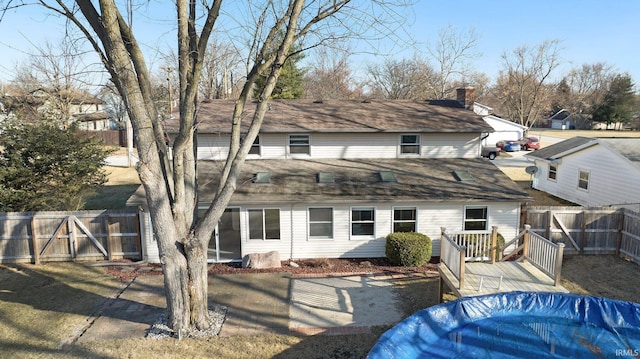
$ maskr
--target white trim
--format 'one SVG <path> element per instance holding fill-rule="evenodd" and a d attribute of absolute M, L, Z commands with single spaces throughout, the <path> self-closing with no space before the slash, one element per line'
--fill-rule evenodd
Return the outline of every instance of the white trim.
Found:
<path fill-rule="evenodd" d="M 558 173 L 559 171 L 558 167 L 559 167 L 558 163 L 549 162 L 547 170 L 547 175 L 546 179 L 549 181 L 553 182 L 557 182 Z M 550 175 L 552 173 L 551 168 L 553 167 L 556 169 L 552 172 L 555 173 L 555 178 L 551 178 Z"/>
<path fill-rule="evenodd" d="M 591 178 L 590 170 L 589 170 L 578 168 L 578 176 L 576 185 L 578 190 L 582 191 L 589 192 L 589 190 Z M 588 188 L 583 188 L 580 186 L 581 180 L 582 182 L 581 176 L 583 172 L 587 173 L 586 186 Z"/>
<path fill-rule="evenodd" d="M 419 232 L 419 228 L 418 227 L 419 221 L 418 206 L 392 206 L 391 215 L 391 224 L 390 233 L 395 233 L 394 229 L 396 221 L 395 218 L 395 210 L 413 209 L 415 212 L 415 217 L 413 221 L 414 225 L 414 232 Z M 401 223 L 408 223 L 412 221 L 403 220 L 397 222 Z"/>
<path fill-rule="evenodd" d="M 470 229 L 473 230 L 485 230 L 485 231 L 491 228 L 489 221 L 489 205 L 464 205 L 462 215 L 462 231 L 466 231 L 465 225 L 467 222 L 467 218 L 466 213 L 467 209 L 485 209 L 486 213 L 486 217 L 484 220 L 485 224 L 485 228 L 483 229 Z M 481 220 L 471 220 L 468 222 L 481 222 Z"/>
<path fill-rule="evenodd" d="M 247 234 L 245 240 L 246 242 L 269 241 L 281 241 L 282 239 L 283 231 L 282 233 L 281 209 L 277 207 L 249 207 L 244 209 L 246 216 Z M 278 210 L 278 220 L 279 238 L 275 239 L 271 238 L 266 238 L 266 221 L 265 210 Z M 262 215 L 262 235 L 260 239 L 256 238 L 251 238 L 251 225 L 249 211 L 261 211 Z"/>
<path fill-rule="evenodd" d="M 318 206 L 314 207 L 307 207 L 307 241 L 333 241 L 335 238 L 335 208 L 327 206 Z M 311 231 L 310 226 L 311 228 L 310 211 L 312 209 L 331 209 L 331 235 L 328 237 L 317 237 L 319 236 L 313 237 L 311 235 Z M 329 223 L 327 222 L 313 222 L 316 223 Z"/>
<path fill-rule="evenodd" d="M 349 209 L 349 240 L 371 240 L 376 238 L 376 221 L 377 213 L 376 215 L 377 210 L 375 206 L 351 206 Z M 360 221 L 357 223 L 372 223 L 373 227 L 373 235 L 353 235 L 353 210 L 361 210 L 359 211 L 368 210 L 373 210 L 373 221 Z"/>
<path fill-rule="evenodd" d="M 307 158 L 311 157 L 311 136 L 310 134 L 298 133 L 287 134 L 287 136 L 286 153 L 288 158 Z M 291 150 L 291 137 L 294 136 L 306 136 L 308 140 L 308 153 L 292 153 Z M 293 146 L 296 147 L 303 147 L 303 145 L 298 145 L 300 146 Z"/>
<path fill-rule="evenodd" d="M 420 157 L 422 154 L 422 150 L 423 146 L 422 141 L 422 135 L 419 133 L 403 133 L 398 136 L 398 157 Z M 417 144 L 418 149 L 418 153 L 402 153 L 403 141 L 402 142 L 403 136 L 416 136 L 417 140 L 417 143 L 413 144 L 407 144 L 404 146 L 416 146 Z"/>

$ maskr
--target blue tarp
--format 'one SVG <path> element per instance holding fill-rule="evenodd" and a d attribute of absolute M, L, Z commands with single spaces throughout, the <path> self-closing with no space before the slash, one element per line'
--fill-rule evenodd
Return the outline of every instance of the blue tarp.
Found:
<path fill-rule="evenodd" d="M 572 294 L 554 293 L 513 292 L 463 298 L 419 311 L 383 334 L 367 356 L 372 359 L 451 358 L 633 358 L 640 357 L 640 304 Z"/>

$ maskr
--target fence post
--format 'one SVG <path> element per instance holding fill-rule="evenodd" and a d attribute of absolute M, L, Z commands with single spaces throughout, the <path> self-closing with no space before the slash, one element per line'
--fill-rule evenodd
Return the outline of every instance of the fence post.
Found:
<path fill-rule="evenodd" d="M 466 250 L 466 246 L 462 246 L 460 252 L 460 261 L 459 288 L 460 290 L 464 289 L 465 266 Z"/>
<path fill-rule="evenodd" d="M 40 264 L 40 251 L 39 244 L 37 238 L 37 227 L 35 224 L 35 214 L 32 214 L 31 220 L 30 222 L 32 239 L 33 257 L 34 264 Z"/>
<path fill-rule="evenodd" d="M 497 225 L 492 227 L 491 240 L 491 247 L 490 252 L 491 260 L 491 264 L 495 264 L 495 260 L 497 249 L 497 239 L 498 229 Z"/>
<path fill-rule="evenodd" d="M 563 252 L 565 245 L 564 243 L 559 243 L 558 246 L 554 272 L 554 286 L 558 286 L 560 283 L 561 270 L 563 259 Z"/>
<path fill-rule="evenodd" d="M 617 210 L 618 217 L 617 215 L 617 224 L 616 241 L 616 245 L 615 252 L 617 256 L 620 256 L 620 251 L 622 243 L 623 234 L 626 217 L 625 212 L 626 214 L 626 210 L 625 208 L 621 208 Z"/>
<path fill-rule="evenodd" d="M 527 224 L 525 224 L 525 231 L 523 237 L 523 259 L 525 260 L 528 258 L 529 250 L 530 233 L 531 225 Z"/>
<path fill-rule="evenodd" d="M 442 255 L 443 255 L 442 251 L 446 229 L 445 227 L 440 227 L 441 231 L 440 240 L 440 260 L 442 260 Z"/>
<path fill-rule="evenodd" d="M 108 214 L 105 217 L 105 222 L 107 230 L 107 248 L 108 260 L 111 261 L 113 260 L 113 253 L 114 249 L 113 240 L 113 230 L 112 226 L 116 225 L 112 223 L 111 224 L 110 217 Z"/>
<path fill-rule="evenodd" d="M 552 241 L 552 231 L 551 229 L 553 221 L 553 214 L 551 211 L 547 211 L 546 213 L 547 219 L 546 238 Z"/>

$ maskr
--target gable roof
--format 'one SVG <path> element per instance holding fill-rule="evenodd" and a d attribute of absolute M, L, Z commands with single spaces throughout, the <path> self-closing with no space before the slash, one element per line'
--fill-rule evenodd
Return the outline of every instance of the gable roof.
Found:
<path fill-rule="evenodd" d="M 592 138 L 577 136 L 551 145 L 536 151 L 526 154 L 524 156 L 550 161 L 577 152 L 585 148 L 597 145 L 602 145 L 616 152 L 633 163 L 640 166 L 640 138 Z"/>
<path fill-rule="evenodd" d="M 386 101 L 327 100 L 323 101 L 301 100 L 270 100 L 269 110 L 266 114 L 260 131 L 261 133 L 330 132 L 463 132 L 471 133 L 493 132 L 492 128 L 483 121 L 482 117 L 469 110 L 448 103 L 434 104 L 409 100 Z M 198 133 L 230 133 L 232 113 L 234 108 L 235 100 L 214 100 L 198 104 Z M 248 103 L 243 115 L 243 125 L 246 132 L 256 103 Z M 179 122 L 177 117 L 165 120 L 165 130 L 169 133 L 177 133 Z"/>

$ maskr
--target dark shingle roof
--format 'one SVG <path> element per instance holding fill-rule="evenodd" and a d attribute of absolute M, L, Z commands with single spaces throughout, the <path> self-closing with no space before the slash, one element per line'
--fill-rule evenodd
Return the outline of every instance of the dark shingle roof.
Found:
<path fill-rule="evenodd" d="M 529 153 L 525 154 L 526 157 L 531 157 L 546 160 L 550 160 L 556 158 L 561 155 L 578 147 L 590 144 L 596 144 L 596 140 L 593 138 L 582 137 L 578 136 L 559 142 Z"/>
<path fill-rule="evenodd" d="M 527 154 L 524 156 L 547 160 L 551 160 L 572 153 L 576 150 L 593 145 L 602 144 L 617 152 L 635 164 L 640 165 L 640 138 L 590 138 L 577 136 L 557 143 L 533 152 Z"/>
<path fill-rule="evenodd" d="M 328 100 L 322 101 L 300 100 L 270 100 L 270 110 L 266 113 L 260 133 L 326 132 L 493 132 L 492 128 L 483 121 L 482 117 L 469 110 L 454 106 L 432 105 L 427 102 L 409 101 L 382 101 Z M 199 133 L 230 133 L 232 113 L 236 101 L 230 100 L 213 100 L 199 104 L 197 117 Z M 248 103 L 243 115 L 244 129 L 247 129 L 256 104 Z M 175 133 L 178 129 L 178 119 L 169 119 L 164 122 L 167 133 Z"/>
<path fill-rule="evenodd" d="M 602 138 L 598 140 L 607 145 L 635 164 L 640 166 L 640 138 Z"/>
<path fill-rule="evenodd" d="M 255 203 L 317 203 L 321 202 L 342 203 L 372 202 L 391 203 L 405 202 L 482 201 L 510 201 L 521 202 L 530 200 L 529 195 L 486 159 L 419 159 L 415 160 L 399 159 L 360 159 L 358 160 L 258 160 L 246 161 L 239 179 L 237 189 L 232 198 L 231 204 Z M 200 182 L 200 201 L 207 202 L 212 200 L 220 170 L 224 163 L 217 161 L 200 161 L 198 165 Z M 254 175 L 260 172 L 270 172 L 270 184 L 261 184 L 253 183 Z M 335 183 L 319 184 L 316 177 L 319 172 L 332 173 Z M 380 171 L 392 171 L 398 182 L 382 182 Z M 454 176 L 456 171 L 466 171 L 474 179 L 461 181 Z"/>

